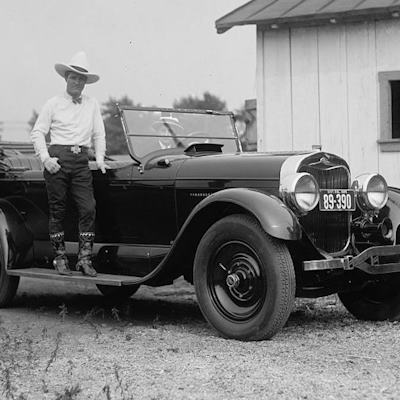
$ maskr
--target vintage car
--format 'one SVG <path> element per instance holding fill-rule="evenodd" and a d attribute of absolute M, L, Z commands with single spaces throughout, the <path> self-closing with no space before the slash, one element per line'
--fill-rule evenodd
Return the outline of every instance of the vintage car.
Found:
<path fill-rule="evenodd" d="M 118 299 L 131 296 L 142 284 L 154 286 L 165 285 L 182 276 L 194 285 L 199 306 L 205 318 L 224 337 L 242 340 L 258 340 L 270 338 L 282 329 L 290 314 L 296 296 L 313 298 L 337 293 L 346 308 L 357 318 L 374 320 L 395 319 L 400 317 L 400 190 L 387 187 L 383 176 L 370 172 L 352 179 L 348 165 L 341 157 L 321 150 L 296 152 L 242 153 L 232 113 L 222 112 L 126 107 L 118 107 L 126 144 L 126 153 L 108 158 L 109 170 L 104 175 L 91 163 L 97 207 L 94 261 L 99 275 L 93 279 L 75 271 L 72 276 L 58 275 L 52 268 L 52 252 L 48 237 L 48 207 L 41 162 L 35 157 L 3 151 L 0 155 L 0 306 L 8 306 L 15 295 L 20 278 L 31 277 L 53 280 L 90 281 L 107 297 Z M 67 252 L 72 262 L 77 251 L 77 212 L 71 203 L 65 228 Z"/>

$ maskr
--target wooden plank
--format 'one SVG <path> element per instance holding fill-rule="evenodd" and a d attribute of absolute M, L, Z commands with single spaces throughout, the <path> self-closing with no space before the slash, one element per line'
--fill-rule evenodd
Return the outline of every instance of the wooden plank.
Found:
<path fill-rule="evenodd" d="M 375 57 L 376 57 L 375 46 L 375 23 L 371 22 L 369 23 L 348 25 L 346 29 L 348 93 L 349 137 L 348 136 L 349 158 L 348 160 L 351 167 L 353 177 L 367 171 L 374 172 L 378 172 L 378 150 L 377 146 L 378 132 L 378 117 L 377 113 L 378 99 L 377 75 Z"/>
<path fill-rule="evenodd" d="M 318 62 L 318 40 L 316 28 L 302 28 L 291 30 L 292 95 L 293 111 L 293 150 L 304 150 L 311 149 L 313 145 L 320 145 L 319 108 Z"/>
<path fill-rule="evenodd" d="M 359 7 L 356 7 L 356 9 L 365 9 L 377 7 L 392 7 L 398 5 L 400 5 L 400 0 L 378 0 L 380 1 L 374 0 L 365 0 L 365 1 L 361 3 Z"/>
<path fill-rule="evenodd" d="M 131 276 L 127 276 L 107 274 L 100 273 L 95 277 L 88 277 L 79 272 L 73 271 L 71 275 L 61 275 L 56 271 L 52 269 L 38 268 L 27 268 L 25 269 L 18 269 L 8 270 L 6 274 L 13 276 L 55 280 L 77 282 L 81 282 L 114 286 L 132 285 L 136 284 L 142 278 Z"/>
<path fill-rule="evenodd" d="M 288 12 L 285 15 L 286 18 L 297 16 L 315 15 L 315 14 L 319 12 L 317 11 L 323 8 L 331 2 L 331 0 L 307 0 L 306 2 L 302 3 L 297 7 L 293 8 Z"/>
<path fill-rule="evenodd" d="M 264 60 L 265 56 L 264 45 L 264 32 L 257 27 L 256 59 L 256 85 L 257 107 L 257 117 L 256 121 L 257 125 L 257 147 L 258 151 L 265 151 L 266 147 L 264 144 L 264 136 L 265 106 L 265 98 L 266 94 L 264 88 L 265 75 L 264 68 Z"/>
<path fill-rule="evenodd" d="M 328 3 L 328 5 L 321 10 L 323 13 L 327 13 L 350 12 L 355 9 L 357 5 L 359 5 L 358 9 L 363 9 L 362 4 L 360 5 L 359 6 L 360 0 L 335 0 L 335 1 Z M 377 5 L 374 7 L 378 7 L 378 4 Z M 376 1 L 377 4 L 379 1 Z"/>
<path fill-rule="evenodd" d="M 260 9 L 260 11 L 252 15 L 251 19 L 268 19 L 281 18 L 301 0 L 279 0 L 272 3 L 266 7 Z"/>
<path fill-rule="evenodd" d="M 319 74 L 320 100 L 320 115 L 321 137 L 321 144 L 324 151 L 335 153 L 347 159 L 349 155 L 348 152 L 348 139 L 347 91 L 346 56 L 346 34 L 344 25 L 335 27 L 324 27 L 318 29 Z"/>
<path fill-rule="evenodd" d="M 282 30 L 280 31 L 268 31 L 264 32 L 264 52 L 263 56 L 264 68 L 264 85 L 263 90 L 264 94 L 263 125 L 260 134 L 263 135 L 263 143 L 260 151 L 288 150 L 292 150 L 292 115 L 291 92 L 290 47 L 289 30 Z"/>

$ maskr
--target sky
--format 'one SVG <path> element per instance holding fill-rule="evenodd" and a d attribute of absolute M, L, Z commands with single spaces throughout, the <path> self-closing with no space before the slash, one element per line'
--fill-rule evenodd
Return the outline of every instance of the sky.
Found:
<path fill-rule="evenodd" d="M 174 100 L 191 95 L 201 97 L 204 92 L 208 91 L 224 100 L 231 111 L 241 107 L 246 99 L 255 98 L 255 67 L 256 31 L 254 26 L 235 27 L 222 34 L 216 34 L 215 21 L 248 1 L 244 0 L 18 0 L 2 0 L 0 12 L 0 47 L 2 55 L 0 66 L 1 76 L 0 119 L 3 123 L 2 140 L 24 140 L 29 138 L 26 125 L 34 110 L 39 111 L 47 99 L 65 91 L 65 82 L 54 70 L 54 63 L 67 63 L 76 52 L 83 50 L 88 56 L 90 71 L 100 75 L 100 82 L 85 87 L 86 93 L 97 98 L 101 104 L 111 97 L 119 98 L 125 95 L 144 106 L 171 107 Z"/>

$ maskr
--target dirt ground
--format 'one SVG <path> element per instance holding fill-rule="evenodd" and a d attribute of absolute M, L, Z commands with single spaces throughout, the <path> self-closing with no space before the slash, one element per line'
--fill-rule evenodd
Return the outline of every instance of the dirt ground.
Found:
<path fill-rule="evenodd" d="M 285 329 L 271 340 L 259 342 L 242 342 L 222 339 L 205 322 L 197 306 L 192 286 L 181 280 L 168 287 L 156 288 L 141 287 L 131 299 L 120 304 L 107 303 L 96 288 L 25 279 L 21 283 L 12 307 L 0 310 L 0 399 L 65 399 L 174 399 L 400 399 L 400 322 L 376 323 L 357 321 L 347 313 L 335 296 L 314 300 L 298 300 Z"/>

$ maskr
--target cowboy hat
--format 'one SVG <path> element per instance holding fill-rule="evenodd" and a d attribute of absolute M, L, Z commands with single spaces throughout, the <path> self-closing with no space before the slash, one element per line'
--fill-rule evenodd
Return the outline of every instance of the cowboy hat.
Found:
<path fill-rule="evenodd" d="M 156 129 L 163 126 L 167 126 L 165 125 L 176 127 L 182 130 L 184 129 L 182 125 L 180 125 L 178 118 L 177 118 L 170 116 L 161 116 L 159 120 L 154 122 L 152 125 L 153 128 Z"/>
<path fill-rule="evenodd" d="M 59 75 L 65 78 L 65 73 L 69 71 L 77 73 L 86 77 L 87 79 L 86 84 L 90 84 L 95 82 L 99 80 L 99 76 L 96 74 L 88 72 L 88 62 L 87 57 L 85 52 L 81 51 L 76 53 L 67 64 L 59 63 L 55 64 L 55 69 Z"/>

